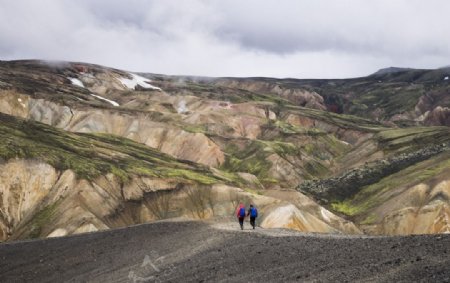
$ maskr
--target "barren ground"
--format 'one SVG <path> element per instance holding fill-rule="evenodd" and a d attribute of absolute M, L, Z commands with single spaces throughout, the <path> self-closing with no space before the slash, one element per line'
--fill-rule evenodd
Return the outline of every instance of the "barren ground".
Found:
<path fill-rule="evenodd" d="M 318 282 L 336 281 L 389 282 L 399 281 L 408 282 L 450 282 L 450 235 L 411 236 L 401 237 L 377 237 L 306 234 L 285 230 L 267 230 L 259 228 L 251 231 L 247 222 L 245 231 L 239 231 L 237 223 L 217 224 L 198 222 L 159 222 L 132 227 L 68 237 L 0 244 L 0 274 L 2 282 L 140 282 L 229 282 L 269 282 L 283 281 Z"/>

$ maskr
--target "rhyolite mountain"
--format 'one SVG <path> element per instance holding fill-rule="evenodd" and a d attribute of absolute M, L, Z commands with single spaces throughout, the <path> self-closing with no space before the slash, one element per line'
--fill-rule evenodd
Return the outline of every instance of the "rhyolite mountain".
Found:
<path fill-rule="evenodd" d="M 260 209 L 260 226 L 268 228 L 282 227 L 311 232 L 361 234 L 413 234 L 450 232 L 450 69 L 425 70 L 389 68 L 362 78 L 332 80 L 253 78 L 211 78 L 171 76 L 142 73 L 138 74 L 91 64 L 26 60 L 0 62 L 0 240 L 58 236 L 108 229 L 169 218 L 215 218 L 231 217 L 238 202 L 255 203 Z"/>

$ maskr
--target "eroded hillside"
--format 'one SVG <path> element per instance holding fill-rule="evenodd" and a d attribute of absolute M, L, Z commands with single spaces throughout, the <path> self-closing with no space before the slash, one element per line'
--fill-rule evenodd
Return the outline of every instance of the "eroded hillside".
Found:
<path fill-rule="evenodd" d="M 230 173 L 185 160 L 178 160 L 159 151 L 125 138 L 103 134 L 75 134 L 38 123 L 0 114 L 2 142 L 0 146 L 1 167 L 0 189 L 2 202 L 0 222 L 1 240 L 65 235 L 120 227 L 174 217 L 204 218 L 213 217 L 230 217 L 239 201 L 253 202 L 263 210 L 261 226 L 266 227 L 284 227 L 303 228 L 319 232 L 332 232 L 359 233 L 358 229 L 350 222 L 334 215 L 298 192 L 294 196 L 305 200 L 296 206 L 272 196 L 264 196 L 260 188 L 253 188 L 260 183 L 244 174 Z M 283 215 L 284 221 L 272 223 L 268 220 L 278 217 L 277 208 L 288 207 L 292 215 Z M 301 210 L 304 201 L 308 201 L 308 206 Z M 328 214 L 326 218 L 322 217 L 323 213 Z"/>
<path fill-rule="evenodd" d="M 450 68 L 444 68 L 433 70 L 407 69 L 394 68 L 394 72 L 389 69 L 379 71 L 370 76 L 351 79 L 341 79 L 337 80 L 329 79 L 302 80 L 296 79 L 248 78 L 227 78 L 217 80 L 213 83 L 222 86 L 237 86 L 245 90 L 258 90 L 265 93 L 277 94 L 299 105 L 319 109 L 326 109 L 331 112 L 355 115 L 373 120 L 405 126 L 433 125 L 437 126 L 441 125 L 450 126 Z"/>

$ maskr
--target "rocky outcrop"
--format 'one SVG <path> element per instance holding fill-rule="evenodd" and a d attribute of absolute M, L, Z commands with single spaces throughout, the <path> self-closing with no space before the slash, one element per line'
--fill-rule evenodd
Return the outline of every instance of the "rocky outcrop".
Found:
<path fill-rule="evenodd" d="M 330 200 L 343 200 L 355 194 L 363 187 L 377 182 L 383 178 L 399 171 L 419 162 L 427 159 L 450 149 L 448 144 L 431 146 L 411 153 L 401 154 L 392 158 L 375 161 L 372 165 L 353 169 L 345 173 L 338 177 L 314 181 L 306 181 L 299 185 L 298 190 L 308 193 L 326 203 Z"/>
<path fill-rule="evenodd" d="M 425 112 L 423 119 L 423 123 L 426 125 L 437 125 L 450 126 L 450 108 L 438 106 L 431 111 L 429 111 Z"/>
<path fill-rule="evenodd" d="M 450 102 L 450 99 L 448 95 L 448 90 L 441 90 L 437 90 L 428 92 L 420 97 L 418 102 L 415 107 L 415 112 L 414 110 L 416 116 L 415 121 L 425 125 L 435 125 L 450 126 L 450 109 L 448 106 Z"/>

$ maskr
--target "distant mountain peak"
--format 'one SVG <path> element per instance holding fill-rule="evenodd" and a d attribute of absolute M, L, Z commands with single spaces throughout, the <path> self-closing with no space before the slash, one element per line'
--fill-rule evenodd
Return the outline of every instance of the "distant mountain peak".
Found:
<path fill-rule="evenodd" d="M 409 68 L 395 67 L 387 67 L 389 68 L 384 68 L 380 69 L 372 75 L 381 75 L 395 73 L 409 71 L 414 70 L 413 68 Z"/>

